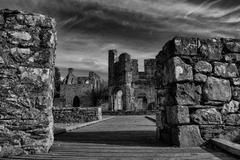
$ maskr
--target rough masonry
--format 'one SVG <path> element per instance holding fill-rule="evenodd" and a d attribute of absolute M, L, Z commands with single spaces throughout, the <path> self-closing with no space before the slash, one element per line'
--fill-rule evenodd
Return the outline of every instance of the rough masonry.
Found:
<path fill-rule="evenodd" d="M 103 119 L 102 118 L 102 111 L 100 107 L 92 107 L 84 108 L 76 107 L 72 107 L 70 108 L 58 108 L 53 110 L 54 120 L 55 123 L 81 123 L 94 121 Z"/>
<path fill-rule="evenodd" d="M 55 20 L 47 16 L 39 14 L 27 13 L 13 10 L 1 10 L 0 13 L 0 91 L 1 89 L 0 98 L 0 157 L 11 155 L 28 154 L 44 152 L 48 152 L 53 142 L 53 118 L 52 114 L 53 92 L 53 68 L 55 59 L 56 39 Z"/>
<path fill-rule="evenodd" d="M 240 137 L 240 112 L 239 108 L 240 94 L 240 77 L 239 73 L 240 65 L 240 40 L 232 39 L 207 39 L 180 37 L 176 37 L 166 43 L 156 58 L 157 62 L 157 70 L 156 74 L 157 78 L 156 84 L 159 110 L 157 114 L 157 131 L 160 139 L 166 140 L 172 144 L 177 145 L 182 147 L 197 146 L 201 145 L 211 138 L 218 137 L 234 141 L 239 141 Z"/>
<path fill-rule="evenodd" d="M 138 111 L 143 110 L 141 111 L 151 110 L 155 109 L 156 89 L 155 91 L 155 77 L 156 63 L 155 59 L 144 59 L 144 72 L 139 72 L 138 67 L 138 59 L 131 59 L 131 56 L 127 53 L 123 53 L 118 56 L 117 50 L 109 50 L 108 74 L 109 96 L 109 110 L 114 111 Z"/>

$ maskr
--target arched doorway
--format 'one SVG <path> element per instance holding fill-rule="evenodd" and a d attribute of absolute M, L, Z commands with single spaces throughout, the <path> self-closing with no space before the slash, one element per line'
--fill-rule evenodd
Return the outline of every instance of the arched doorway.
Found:
<path fill-rule="evenodd" d="M 144 93 L 140 93 L 139 95 L 138 93 L 137 99 L 137 103 L 138 105 L 136 109 L 139 110 L 146 110 L 149 108 L 147 106 L 148 102 L 146 96 L 146 94 Z"/>
<path fill-rule="evenodd" d="M 114 111 L 122 110 L 123 108 L 123 103 L 122 98 L 123 94 L 122 90 L 117 90 L 114 94 Z"/>
<path fill-rule="evenodd" d="M 73 100 L 73 107 L 80 107 L 80 100 L 78 96 L 75 96 Z"/>

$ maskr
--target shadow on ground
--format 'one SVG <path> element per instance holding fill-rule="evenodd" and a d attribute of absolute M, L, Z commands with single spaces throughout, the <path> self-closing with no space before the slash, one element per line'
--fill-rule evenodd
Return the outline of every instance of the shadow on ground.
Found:
<path fill-rule="evenodd" d="M 193 155 L 199 153 L 210 153 L 216 157 L 214 158 L 220 158 L 218 159 L 225 160 L 234 159 L 234 156 L 230 155 L 228 155 L 220 150 L 210 147 L 211 148 L 205 147 L 200 148 L 202 149 L 187 148 L 183 148 L 173 147 L 164 143 L 160 143 L 156 141 L 155 136 L 155 131 L 103 131 L 95 132 L 97 131 L 93 132 L 69 132 L 65 133 L 55 136 L 55 141 L 62 142 L 73 143 L 77 143 L 102 144 L 117 145 L 126 146 L 147 147 L 164 147 L 161 149 L 159 149 L 160 154 L 164 148 L 165 147 L 172 147 L 171 152 L 172 153 L 187 153 L 191 152 Z M 169 153 L 169 150 L 165 150 L 168 151 Z"/>
<path fill-rule="evenodd" d="M 157 143 L 156 138 L 155 131 L 102 131 L 100 132 L 70 132 L 58 135 L 55 138 L 56 141 L 68 142 L 79 143 L 86 143 L 105 144 L 117 145 L 132 146 L 167 146 L 165 143 L 161 144 Z"/>

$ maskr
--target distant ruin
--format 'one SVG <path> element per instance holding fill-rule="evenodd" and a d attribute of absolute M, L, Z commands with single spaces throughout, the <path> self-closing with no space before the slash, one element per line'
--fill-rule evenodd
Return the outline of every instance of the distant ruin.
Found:
<path fill-rule="evenodd" d="M 60 87 L 60 98 L 56 98 L 55 101 L 55 106 L 58 108 L 80 107 L 90 107 L 91 102 L 90 95 L 87 95 L 92 92 L 96 92 L 100 90 L 101 84 L 101 79 L 99 75 L 98 75 L 94 72 L 89 72 L 89 75 L 87 76 L 76 77 L 74 74 L 74 69 L 70 68 L 68 73 Z"/>
<path fill-rule="evenodd" d="M 1 90 L 0 111 L 0 157 L 12 155 L 48 152 L 53 143 L 53 117 L 52 113 L 53 101 L 53 71 L 55 59 L 56 39 L 55 20 L 47 16 L 42 15 L 11 10 L 0 10 L 0 86 Z"/>
<path fill-rule="evenodd" d="M 131 59 L 130 55 L 126 53 L 123 53 L 118 56 L 116 50 L 110 50 L 109 53 L 108 79 L 109 93 L 109 110 L 116 111 L 130 111 L 147 110 L 151 110 L 155 109 L 156 94 L 155 85 L 155 79 L 154 75 L 156 70 L 156 63 L 155 59 L 144 59 L 144 72 L 139 72 L 138 67 L 138 59 Z"/>

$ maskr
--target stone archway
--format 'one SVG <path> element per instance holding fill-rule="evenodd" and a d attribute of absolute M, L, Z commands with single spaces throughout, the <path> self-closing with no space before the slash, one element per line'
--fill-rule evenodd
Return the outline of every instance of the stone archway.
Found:
<path fill-rule="evenodd" d="M 114 96 L 113 99 L 114 97 L 113 103 L 114 101 L 114 108 L 113 106 L 114 111 L 123 110 L 123 91 L 120 89 L 119 89 L 114 92 Z"/>
<path fill-rule="evenodd" d="M 147 110 L 148 101 L 145 93 L 140 93 L 139 95 L 138 93 L 137 100 L 137 108 L 135 109 L 140 110 Z"/>
<path fill-rule="evenodd" d="M 73 100 L 73 107 L 80 107 L 80 100 L 78 96 L 75 96 Z"/>

